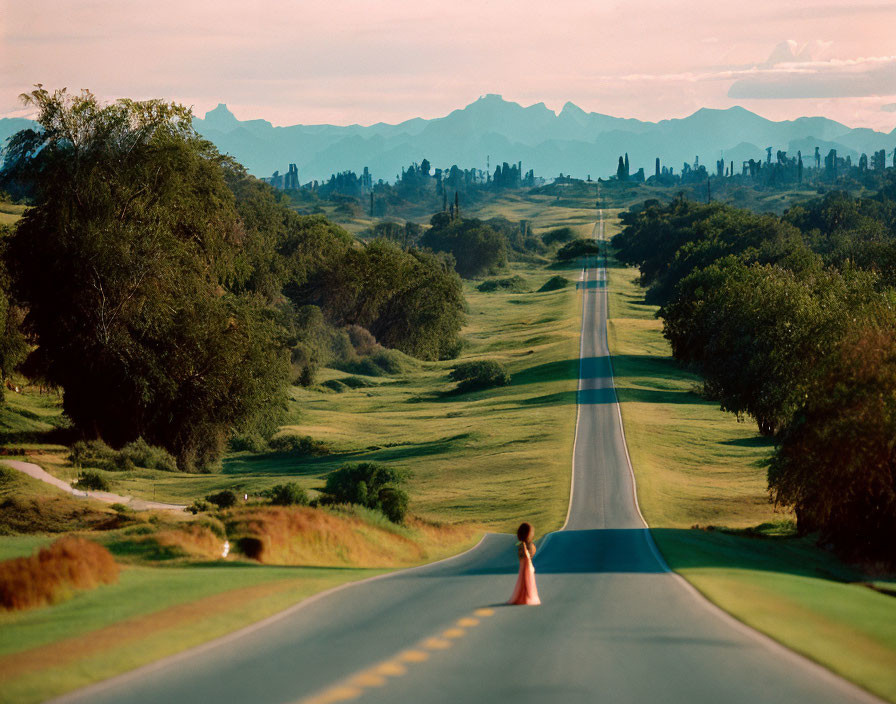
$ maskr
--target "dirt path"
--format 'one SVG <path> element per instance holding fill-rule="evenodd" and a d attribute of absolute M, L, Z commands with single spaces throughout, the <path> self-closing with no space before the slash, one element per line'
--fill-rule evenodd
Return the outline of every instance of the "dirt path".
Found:
<path fill-rule="evenodd" d="M 36 464 L 15 460 L 3 459 L 2 463 L 16 470 L 24 473 L 34 478 L 54 486 L 77 497 L 90 498 L 109 503 L 121 503 L 134 510 L 162 510 L 183 511 L 186 506 L 143 500 L 102 491 L 86 491 L 74 488 L 68 483 L 48 473 Z"/>

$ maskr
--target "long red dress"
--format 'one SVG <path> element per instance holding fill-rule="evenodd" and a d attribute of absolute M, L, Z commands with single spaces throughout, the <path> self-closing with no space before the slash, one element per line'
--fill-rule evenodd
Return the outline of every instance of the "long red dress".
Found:
<path fill-rule="evenodd" d="M 520 568 L 517 581 L 512 596 L 508 603 L 511 605 L 537 605 L 541 604 L 536 585 L 534 567 L 528 547 L 525 543 L 521 543 L 518 549 Z"/>

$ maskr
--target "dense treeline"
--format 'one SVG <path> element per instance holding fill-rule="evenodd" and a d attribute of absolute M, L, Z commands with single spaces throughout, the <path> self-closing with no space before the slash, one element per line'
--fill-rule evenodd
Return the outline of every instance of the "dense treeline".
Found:
<path fill-rule="evenodd" d="M 621 260 L 639 267 L 649 298 L 661 306 L 659 313 L 676 359 L 704 376 L 706 392 L 730 412 L 753 417 L 762 433 L 774 437 L 776 447 L 768 474 L 770 494 L 777 503 L 795 508 L 800 532 L 819 532 L 822 539 L 855 556 L 894 556 L 892 536 L 896 534 L 896 273 L 896 181 L 890 180 L 874 197 L 859 199 L 837 192 L 780 216 L 758 215 L 719 204 L 699 205 L 679 198 L 665 207 L 651 201 L 622 215 L 625 228 L 613 241 Z"/>
<path fill-rule="evenodd" d="M 255 179 L 194 132 L 188 109 L 158 101 L 101 104 L 87 91 L 74 95 L 37 89 L 24 98 L 38 110 L 39 128 L 18 133 L 8 144 L 2 177 L 30 196 L 30 206 L 11 234 L 2 238 L 4 268 L 0 267 L 0 323 L 27 335 L 32 353 L 20 368 L 63 390 L 65 411 L 81 434 L 119 447 L 140 437 L 170 450 L 184 470 L 213 467 L 233 434 L 270 436 L 280 421 L 289 381 L 311 382 L 312 372 L 306 365 L 316 343 L 307 326 L 324 328 L 351 347 L 354 338 L 362 348 L 345 351 L 351 358 L 389 346 L 428 360 L 455 354 L 464 306 L 458 277 L 441 259 L 383 242 L 362 245 L 320 216 L 302 216 L 289 209 L 271 187 Z M 5 375 L 23 357 L 23 338 L 7 334 L 0 345 L 0 367 Z M 345 331 L 346 325 L 358 330 L 352 339 Z"/>
<path fill-rule="evenodd" d="M 391 184 L 381 178 L 375 182 L 366 166 L 360 174 L 350 170 L 331 175 L 327 181 L 312 180 L 300 186 L 294 163 L 287 174 L 274 173 L 271 177 L 263 179 L 279 190 L 284 190 L 296 206 L 313 209 L 321 207 L 325 200 L 336 204 L 336 213 L 354 218 L 365 212 L 371 217 L 383 217 L 401 215 L 409 209 L 433 211 L 441 207 L 447 212 L 451 203 L 458 197 L 466 206 L 477 203 L 493 194 L 508 190 L 531 188 L 544 179 L 537 179 L 532 169 L 523 174 L 522 163 L 497 165 L 493 174 L 476 168 L 463 169 L 456 165 L 446 168 L 434 168 L 426 158 L 402 168 Z"/>

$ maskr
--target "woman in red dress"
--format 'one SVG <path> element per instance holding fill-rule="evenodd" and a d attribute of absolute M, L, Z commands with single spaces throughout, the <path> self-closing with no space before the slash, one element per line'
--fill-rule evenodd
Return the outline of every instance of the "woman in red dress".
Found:
<path fill-rule="evenodd" d="M 535 581 L 535 572 L 532 560 L 536 550 L 533 540 L 534 530 L 530 523 L 525 522 L 518 527 L 517 536 L 519 540 L 518 551 L 520 566 L 518 577 L 512 596 L 508 603 L 512 605 L 537 605 L 541 603 L 539 598 Z"/>

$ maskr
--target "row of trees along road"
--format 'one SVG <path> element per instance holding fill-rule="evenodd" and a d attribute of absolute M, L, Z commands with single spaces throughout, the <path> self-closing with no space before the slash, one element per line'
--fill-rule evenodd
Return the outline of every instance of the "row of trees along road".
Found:
<path fill-rule="evenodd" d="M 699 205 L 679 198 L 666 206 L 652 200 L 623 214 L 624 230 L 612 240 L 621 261 L 638 266 L 650 299 L 661 305 L 659 312 L 675 358 L 704 377 L 706 394 L 718 400 L 725 411 L 754 418 L 761 432 L 774 438 L 775 450 L 767 473 L 771 499 L 795 510 L 800 532 L 814 532 L 850 556 L 896 559 L 896 346 L 896 178 L 892 178 L 871 198 L 855 198 L 840 192 L 788 211 L 783 217 L 760 215 L 719 204 Z"/>
<path fill-rule="evenodd" d="M 29 195 L 31 206 L 16 227 L 2 236 L 5 267 L 0 273 L 0 324 L 16 328 L 0 345 L 0 363 L 5 374 L 22 358 L 24 334 L 32 350 L 23 367 L 64 392 L 64 410 L 82 436 L 102 438 L 117 447 L 138 437 L 171 450 L 184 470 L 206 470 L 214 466 L 233 433 L 272 434 L 282 416 L 292 375 L 291 349 L 302 335 L 302 320 L 323 320 L 334 329 L 355 323 L 373 332 L 386 345 L 425 359 L 445 358 L 457 350 L 464 305 L 458 276 L 443 261 L 381 241 L 364 247 L 320 216 L 299 216 L 270 188 L 194 133 L 188 108 L 157 101 L 100 104 L 91 93 L 48 92 L 40 86 L 23 99 L 37 109 L 39 128 L 22 131 L 9 140 L 0 186 L 11 183 Z"/>

